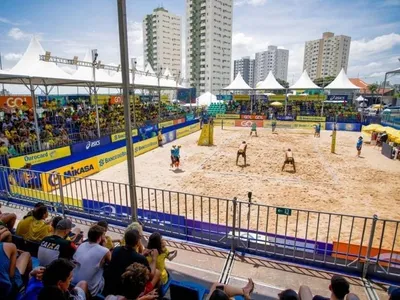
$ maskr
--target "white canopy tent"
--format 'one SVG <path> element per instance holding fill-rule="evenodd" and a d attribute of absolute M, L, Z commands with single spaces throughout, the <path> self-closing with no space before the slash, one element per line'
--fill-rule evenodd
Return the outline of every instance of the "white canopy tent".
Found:
<path fill-rule="evenodd" d="M 335 90 L 333 89 L 342 90 L 359 90 L 360 88 L 352 83 L 348 78 L 343 68 L 342 68 L 339 74 L 338 75 L 329 85 L 325 87 L 325 89 L 330 90 Z"/>
<path fill-rule="evenodd" d="M 361 95 L 355 99 L 357 102 L 365 102 L 369 100 L 366 99 Z"/>
<path fill-rule="evenodd" d="M 307 70 L 304 70 L 301 76 L 296 82 L 296 83 L 289 87 L 290 90 L 295 90 L 314 89 L 321 89 L 321 87 L 320 87 L 313 83 L 313 82 L 310 78 L 307 72 Z"/>
<path fill-rule="evenodd" d="M 270 71 L 264 81 L 259 82 L 256 87 L 257 90 L 283 90 L 285 89 L 275 78 L 272 72 L 273 71 Z"/>
<path fill-rule="evenodd" d="M 210 92 L 206 92 L 197 98 L 196 101 L 197 106 L 210 106 L 211 103 L 218 103 L 222 101 L 218 100 L 217 101 L 217 97 L 211 93 Z"/>
<path fill-rule="evenodd" d="M 227 90 L 253 90 L 244 80 L 240 72 L 239 72 L 236 77 L 231 83 L 230 85 L 222 89 Z"/>

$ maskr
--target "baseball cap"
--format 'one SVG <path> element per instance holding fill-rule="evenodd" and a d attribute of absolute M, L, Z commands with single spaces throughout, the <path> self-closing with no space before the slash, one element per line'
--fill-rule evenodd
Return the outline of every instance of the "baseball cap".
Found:
<path fill-rule="evenodd" d="M 291 289 L 287 289 L 278 294 L 280 300 L 297 300 L 299 299 L 298 294 L 293 290 Z"/>
<path fill-rule="evenodd" d="M 64 219 L 60 220 L 57 224 L 56 229 L 60 230 L 64 230 L 71 229 L 73 226 L 72 222 L 70 221 L 72 220 L 67 219 Z"/>

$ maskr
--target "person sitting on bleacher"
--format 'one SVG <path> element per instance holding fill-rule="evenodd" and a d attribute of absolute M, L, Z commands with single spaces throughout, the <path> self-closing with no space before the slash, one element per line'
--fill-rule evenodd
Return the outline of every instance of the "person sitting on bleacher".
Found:
<path fill-rule="evenodd" d="M 25 252 L 19 255 L 17 259 L 17 249 L 15 245 L 11 243 L 0 243 L 0 299 L 15 299 L 18 293 L 24 286 L 23 279 L 22 277 L 30 272 L 32 267 L 31 264 L 31 257 L 29 253 Z"/>
<path fill-rule="evenodd" d="M 125 230 L 124 234 L 129 231 L 132 230 L 137 230 L 139 234 L 140 238 L 138 242 L 137 246 L 135 250 L 137 253 L 142 254 L 144 250 L 147 245 L 147 241 L 144 236 L 143 231 L 143 229 L 140 223 L 138 222 L 132 222 Z M 121 246 L 125 246 L 125 241 L 124 236 L 120 242 Z"/>
<path fill-rule="evenodd" d="M 60 258 L 64 258 L 68 260 L 72 260 L 74 254 L 75 254 L 77 247 L 73 242 L 66 239 L 65 238 L 71 230 L 72 226 L 72 222 L 68 219 L 62 219 L 56 224 L 54 235 L 46 237 L 43 239 L 39 247 L 38 253 L 38 257 L 41 266 L 46 266 L 56 259 Z"/>
<path fill-rule="evenodd" d="M 249 277 L 247 285 L 242 288 L 235 287 L 230 285 L 227 285 L 219 283 L 214 283 L 211 288 L 210 291 L 208 300 L 228 300 L 236 296 L 242 296 L 247 300 L 251 300 L 250 296 L 254 289 L 254 285 L 253 281 Z"/>
<path fill-rule="evenodd" d="M 41 242 L 44 238 L 52 233 L 54 229 L 53 228 L 50 224 L 51 224 L 52 220 L 50 220 L 46 221 L 46 220 L 48 216 L 48 211 L 46 206 L 41 206 L 34 210 L 33 213 L 34 220 L 31 223 L 28 229 L 28 231 L 25 235 L 21 236 L 26 240 L 37 242 Z"/>
<path fill-rule="evenodd" d="M 136 230 L 131 230 L 126 232 L 124 237 L 125 241 L 125 246 L 116 247 L 113 251 L 111 261 L 108 269 L 105 275 L 106 285 L 104 294 L 107 295 L 112 294 L 116 295 L 121 289 L 121 285 L 122 283 L 120 279 L 128 266 L 134 263 L 138 263 L 143 265 L 149 269 L 151 274 L 149 280 L 146 285 L 145 294 L 149 293 L 151 291 L 157 286 L 160 279 L 160 272 L 156 268 L 156 261 L 158 254 L 158 250 L 145 251 L 145 254 L 150 254 L 154 258 L 150 266 L 146 258 L 146 257 L 136 252 L 137 246 L 139 242 L 140 238 L 139 232 Z"/>
<path fill-rule="evenodd" d="M 343 277 L 338 275 L 334 275 L 331 279 L 331 282 L 329 286 L 329 291 L 330 289 L 331 294 L 330 298 L 325 297 L 318 295 L 313 296 L 311 290 L 308 286 L 301 286 L 299 291 L 299 295 L 302 300 L 342 300 L 346 298 L 344 297 L 350 293 L 350 286 L 347 280 Z"/>
<path fill-rule="evenodd" d="M 34 221 L 33 212 L 33 211 L 42 206 L 44 206 L 45 205 L 41 202 L 39 202 L 35 204 L 33 210 L 29 211 L 23 218 L 24 219 L 20 220 L 16 228 L 16 235 L 23 237 L 26 235 L 32 222 Z"/>
<path fill-rule="evenodd" d="M 113 240 L 110 236 L 106 235 L 106 234 L 108 230 L 108 222 L 104 220 L 101 220 L 96 223 L 96 224 L 104 228 L 105 232 L 105 237 L 103 242 L 101 245 L 105 247 L 111 251 L 113 250 L 114 246 Z"/>
<path fill-rule="evenodd" d="M 88 285 L 85 281 L 81 281 L 77 283 L 73 289 L 70 289 L 70 285 L 72 280 L 73 270 L 75 266 L 72 262 L 64 259 L 58 259 L 54 261 L 45 269 L 42 280 L 43 284 L 43 288 L 40 290 L 37 300 L 47 300 L 51 299 L 58 300 L 72 300 L 70 299 L 79 300 L 84 300 L 87 298 L 88 290 Z"/>
<path fill-rule="evenodd" d="M 106 296 L 106 300 L 149 300 L 158 299 L 158 295 L 155 290 L 145 295 L 143 295 L 145 291 L 147 283 L 150 277 L 150 272 L 148 268 L 142 264 L 138 263 L 134 263 L 128 267 L 122 275 L 121 278 L 121 288 L 118 292 L 118 296 L 112 295 Z"/>
<path fill-rule="evenodd" d="M 87 281 L 90 294 L 94 296 L 101 293 L 103 290 L 105 282 L 103 276 L 103 268 L 105 263 L 109 263 L 111 260 L 111 253 L 107 248 L 100 245 L 104 240 L 104 235 L 105 233 L 104 228 L 98 225 L 94 225 L 89 229 L 88 236 L 88 240 L 79 246 L 73 257 L 74 261 L 77 263 L 73 273 L 73 283 L 75 284 L 82 280 Z"/>
<path fill-rule="evenodd" d="M 16 214 L 12 213 L 2 213 L 0 210 L 0 225 L 6 226 L 8 230 L 11 231 L 13 230 L 16 220 L 17 219 Z M 1 209 L 1 205 L 0 203 L 0 207 Z"/>

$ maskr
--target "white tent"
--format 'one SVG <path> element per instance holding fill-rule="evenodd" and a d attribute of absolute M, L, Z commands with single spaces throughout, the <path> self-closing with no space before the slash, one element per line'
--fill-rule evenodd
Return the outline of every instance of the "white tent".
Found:
<path fill-rule="evenodd" d="M 93 81 L 93 69 L 89 67 L 87 67 L 79 66 L 76 72 L 72 75 L 72 79 L 83 81 Z M 115 77 L 111 76 L 103 69 L 95 69 L 95 75 L 96 81 L 103 82 L 117 82 Z M 84 59 L 84 61 L 88 62 L 92 62 L 92 56 L 90 50 L 87 50 Z"/>
<path fill-rule="evenodd" d="M 246 83 L 242 77 L 241 73 L 239 72 L 236 77 L 231 83 L 230 85 L 224 88 L 224 90 L 252 90 L 252 88 Z"/>
<path fill-rule="evenodd" d="M 366 99 L 362 96 L 360 95 L 359 97 L 355 99 L 357 102 L 364 102 L 368 100 Z"/>
<path fill-rule="evenodd" d="M 352 83 L 348 78 L 343 68 L 342 69 L 335 79 L 327 86 L 324 88 L 330 90 L 336 89 L 343 90 L 349 89 L 347 90 L 359 90 L 360 88 Z"/>
<path fill-rule="evenodd" d="M 310 79 L 308 74 L 306 70 L 304 70 L 301 76 L 297 81 L 296 83 L 289 87 L 289 89 L 294 90 L 313 89 L 320 89 L 322 88 L 313 83 L 314 82 Z"/>
<path fill-rule="evenodd" d="M 209 92 L 207 92 L 203 94 L 196 99 L 196 104 L 199 106 L 208 106 L 212 103 L 217 103 L 221 101 L 218 101 L 216 96 Z"/>
<path fill-rule="evenodd" d="M 275 78 L 271 70 L 268 75 L 265 79 L 265 80 L 257 84 L 256 89 L 259 90 L 280 90 L 285 89 Z"/>

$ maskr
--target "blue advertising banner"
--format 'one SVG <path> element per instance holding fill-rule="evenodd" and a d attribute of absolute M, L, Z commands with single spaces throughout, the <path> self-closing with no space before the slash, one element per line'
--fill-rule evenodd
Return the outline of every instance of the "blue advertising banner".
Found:
<path fill-rule="evenodd" d="M 293 121 L 294 119 L 294 117 L 292 116 L 282 116 L 278 115 L 276 118 L 277 120 L 284 121 Z"/>
<path fill-rule="evenodd" d="M 68 103 L 72 102 L 73 104 L 73 102 L 90 101 L 90 97 L 87 95 L 68 95 Z"/>
<path fill-rule="evenodd" d="M 139 128 L 139 132 L 143 140 L 144 139 L 149 138 L 154 136 L 157 134 L 158 128 L 158 124 L 153 124 L 155 125 L 149 125 L 142 127 Z"/>
<path fill-rule="evenodd" d="M 348 99 L 348 95 L 328 95 L 327 97 L 327 101 L 347 101 Z"/>
<path fill-rule="evenodd" d="M 232 100 L 232 95 L 217 95 L 216 98 L 217 96 L 217 100 L 230 101 Z"/>
<path fill-rule="evenodd" d="M 360 132 L 361 130 L 361 123 L 336 123 L 336 130 L 343 131 L 351 131 Z M 334 122 L 326 122 L 325 130 L 333 130 L 334 128 Z"/>
<path fill-rule="evenodd" d="M 153 96 L 151 95 L 141 95 L 140 97 L 140 101 L 151 101 L 153 100 Z"/>
<path fill-rule="evenodd" d="M 185 119 L 186 117 L 186 121 L 191 121 L 195 119 L 193 118 L 195 118 L 193 113 L 188 113 L 187 115 L 186 113 Z"/>
<path fill-rule="evenodd" d="M 162 133 L 163 138 L 162 143 L 162 145 L 164 145 L 173 141 L 176 139 L 176 131 L 174 130 L 163 134 Z"/>
<path fill-rule="evenodd" d="M 111 141 L 110 136 L 104 136 L 99 139 L 89 141 L 75 144 L 71 145 L 71 149 L 72 153 L 77 153 L 87 151 L 91 151 L 95 148 L 101 147 L 111 143 Z"/>

